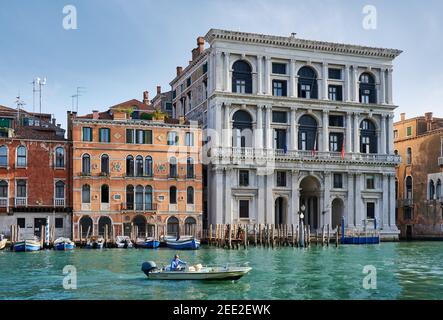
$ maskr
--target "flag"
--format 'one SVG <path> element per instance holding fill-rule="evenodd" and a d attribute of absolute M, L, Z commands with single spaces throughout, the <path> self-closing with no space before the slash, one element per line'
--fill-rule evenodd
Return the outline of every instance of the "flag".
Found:
<path fill-rule="evenodd" d="M 342 141 L 342 144 L 341 157 L 343 161 L 345 158 L 345 137 Z"/>
<path fill-rule="evenodd" d="M 317 131 L 315 134 L 314 146 L 312 152 L 312 156 L 316 156 L 317 142 Z"/>

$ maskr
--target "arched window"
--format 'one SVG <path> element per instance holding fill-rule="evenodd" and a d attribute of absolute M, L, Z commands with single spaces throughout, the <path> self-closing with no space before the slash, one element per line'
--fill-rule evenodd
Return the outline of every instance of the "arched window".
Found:
<path fill-rule="evenodd" d="M 187 217 L 185 221 L 185 234 L 188 235 L 193 236 L 197 236 L 195 235 L 196 229 L 196 220 L 192 217 Z"/>
<path fill-rule="evenodd" d="M 373 122 L 368 119 L 366 119 L 361 122 L 360 129 L 360 152 L 366 154 L 375 154 L 378 152 L 377 141 L 377 137 L 376 128 Z"/>
<path fill-rule="evenodd" d="M 151 156 L 147 156 L 145 159 L 145 172 L 146 176 L 151 177 L 153 176 L 153 160 Z"/>
<path fill-rule="evenodd" d="M 360 101 L 362 103 L 371 104 L 376 103 L 376 93 L 375 82 L 374 78 L 371 74 L 367 73 L 363 73 L 360 77 L 360 91 L 359 89 Z"/>
<path fill-rule="evenodd" d="M 109 217 L 105 216 L 101 216 L 99 219 L 98 224 L 98 232 L 99 236 L 105 236 L 109 239 L 112 235 L 112 221 Z M 107 230 L 107 234 L 106 232 Z"/>
<path fill-rule="evenodd" d="M 303 115 L 298 122 L 299 126 L 298 137 L 298 149 L 304 151 L 311 150 L 315 151 L 318 150 L 317 131 L 318 127 L 317 122 L 312 116 L 308 115 Z"/>
<path fill-rule="evenodd" d="M 439 201 L 442 197 L 442 188 L 441 181 L 442 180 L 438 179 L 436 189 L 436 197 Z"/>
<path fill-rule="evenodd" d="M 101 157 L 101 171 L 102 175 L 109 175 L 109 156 L 107 154 L 103 154 Z"/>
<path fill-rule="evenodd" d="M 177 159 L 175 157 L 171 157 L 169 161 L 169 176 L 172 178 L 177 178 L 178 174 L 177 165 Z"/>
<path fill-rule="evenodd" d="M 90 175 L 91 171 L 90 162 L 90 155 L 88 154 L 84 154 L 82 157 L 82 174 L 85 175 Z"/>
<path fill-rule="evenodd" d="M 169 203 L 172 204 L 177 204 L 177 188 L 175 186 L 171 186 L 169 192 L 169 201 L 170 199 Z"/>
<path fill-rule="evenodd" d="M 5 180 L 1 180 L 0 183 L 0 207 L 5 207 L 7 206 L 8 194 L 8 184 Z"/>
<path fill-rule="evenodd" d="M 17 149 L 17 166 L 20 167 L 26 167 L 27 165 L 27 150 L 25 146 L 19 146 Z"/>
<path fill-rule="evenodd" d="M 413 199 L 413 183 L 412 178 L 413 177 L 409 176 L 405 178 L 407 179 L 406 180 L 405 185 L 406 186 L 405 191 L 406 191 L 405 196 L 406 199 Z"/>
<path fill-rule="evenodd" d="M 252 137 L 253 133 L 252 128 L 253 128 L 251 115 L 246 111 L 242 110 L 238 110 L 233 116 L 233 137 L 232 135 L 233 142 L 233 146 L 243 148 L 252 146 Z"/>
<path fill-rule="evenodd" d="M 179 237 L 179 220 L 175 217 L 170 217 L 167 221 L 167 234 L 171 236 Z"/>
<path fill-rule="evenodd" d="M 430 180 L 429 185 L 429 200 L 433 200 L 435 197 L 435 185 L 433 180 Z"/>
<path fill-rule="evenodd" d="M 129 155 L 128 155 L 126 159 L 126 176 L 131 177 L 135 176 L 134 175 L 134 160 L 133 156 Z"/>
<path fill-rule="evenodd" d="M 57 147 L 55 150 L 55 167 L 58 168 L 64 168 L 65 166 L 65 161 L 64 148 L 60 147 Z"/>
<path fill-rule="evenodd" d="M 187 161 L 187 178 L 193 179 L 194 177 L 194 160 L 192 158 L 188 158 Z"/>
<path fill-rule="evenodd" d="M 151 186 L 146 186 L 145 189 L 145 209 L 148 210 L 154 210 L 153 203 L 153 190 Z"/>
<path fill-rule="evenodd" d="M 146 237 L 146 230 L 147 226 L 146 219 L 143 215 L 136 215 L 132 221 L 132 223 L 136 229 L 136 236 L 139 237 Z"/>
<path fill-rule="evenodd" d="M 138 211 L 142 211 L 144 208 L 144 201 L 143 203 L 144 190 L 143 186 L 139 185 L 136 188 L 135 196 L 136 210 Z"/>
<path fill-rule="evenodd" d="M 298 98 L 314 99 L 318 99 L 318 93 L 317 76 L 315 71 L 310 67 L 305 66 L 301 68 L 298 72 L 299 79 L 298 82 Z"/>
<path fill-rule="evenodd" d="M 105 184 L 101 186 L 101 203 L 109 204 L 109 186 Z"/>
<path fill-rule="evenodd" d="M 88 184 L 82 186 L 82 203 L 89 204 L 91 202 L 90 195 L 90 185 L 86 185 Z"/>
<path fill-rule="evenodd" d="M 87 237 L 92 235 L 94 230 L 93 229 L 93 219 L 88 216 L 83 216 L 80 220 L 79 222 L 81 233 L 80 235 L 83 239 Z"/>
<path fill-rule="evenodd" d="M 7 146 L 4 146 L 4 145 L 0 147 L 0 167 L 7 167 L 8 165 L 8 150 Z"/>
<path fill-rule="evenodd" d="M 65 183 L 62 181 L 57 181 L 55 185 L 55 198 L 58 199 L 64 199 L 65 197 Z"/>
<path fill-rule="evenodd" d="M 136 171 L 136 175 L 137 177 L 141 177 L 143 176 L 143 172 L 144 164 L 143 158 L 142 156 L 138 156 L 137 155 L 135 164 L 136 163 L 135 167 Z"/>
<path fill-rule="evenodd" d="M 233 67 L 232 80 L 232 92 L 237 93 L 248 94 L 252 94 L 252 71 L 250 66 L 246 61 L 239 60 L 234 63 L 232 69 Z"/>
<path fill-rule="evenodd" d="M 412 163 L 412 148 L 408 147 L 406 151 L 406 163 L 407 165 L 411 165 Z"/>
<path fill-rule="evenodd" d="M 194 204 L 194 188 L 192 187 L 188 187 L 187 190 L 187 204 Z"/>
<path fill-rule="evenodd" d="M 126 206 L 127 210 L 133 210 L 134 208 L 134 188 L 132 185 L 128 185 L 126 188 Z"/>

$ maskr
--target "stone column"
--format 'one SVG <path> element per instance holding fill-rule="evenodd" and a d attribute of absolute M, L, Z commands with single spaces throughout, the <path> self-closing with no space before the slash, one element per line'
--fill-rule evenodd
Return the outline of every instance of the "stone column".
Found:
<path fill-rule="evenodd" d="M 224 106 L 225 106 L 224 115 L 224 130 L 223 134 L 224 138 L 224 147 L 231 147 L 232 141 L 231 125 L 230 112 L 231 107 L 229 104 L 225 103 Z"/>
<path fill-rule="evenodd" d="M 351 112 L 347 112 L 346 121 L 346 153 L 351 153 L 352 151 L 352 114 Z"/>
<path fill-rule="evenodd" d="M 224 90 L 227 92 L 231 92 L 230 77 L 230 57 L 230 53 L 228 52 L 224 52 L 224 65 L 225 73 Z"/>
<path fill-rule="evenodd" d="M 257 105 L 257 116 L 256 114 L 257 120 L 257 124 L 255 134 L 255 148 L 258 149 L 264 149 L 263 146 L 263 106 L 261 105 Z"/>
<path fill-rule="evenodd" d="M 388 130 L 387 137 L 388 135 L 387 149 L 387 153 L 391 155 L 392 154 L 394 153 L 394 126 L 393 124 L 394 114 L 392 113 L 387 116 L 388 124 Z"/>
<path fill-rule="evenodd" d="M 298 136 L 296 120 L 296 116 L 297 108 L 295 107 L 291 107 L 291 115 L 290 119 L 291 128 L 290 126 L 291 137 L 290 142 L 291 142 L 290 146 L 290 150 L 297 150 L 298 148 Z"/>
<path fill-rule="evenodd" d="M 223 182 L 223 168 L 215 168 L 212 173 L 213 173 L 213 179 L 211 187 L 211 191 L 213 199 L 211 209 L 211 219 L 212 223 L 217 224 L 226 223 L 226 218 L 223 212 L 223 197 L 224 193 Z"/>
<path fill-rule="evenodd" d="M 390 210 L 389 191 L 389 174 L 384 173 L 382 176 L 383 182 L 382 180 L 383 192 L 382 196 L 383 206 L 383 211 L 381 215 L 380 216 L 381 221 L 377 224 L 385 230 L 389 229 L 389 216 Z"/>
<path fill-rule="evenodd" d="M 222 58 L 222 52 L 218 51 L 216 51 L 215 58 L 215 88 L 217 91 L 221 91 L 223 86 L 223 82 L 224 82 L 222 78 L 223 73 Z"/>
<path fill-rule="evenodd" d="M 346 102 L 350 102 L 351 100 L 351 90 L 350 71 L 350 66 L 348 65 L 345 66 L 344 77 L 344 101 Z"/>
<path fill-rule="evenodd" d="M 359 102 L 359 87 L 358 70 L 358 66 L 354 65 L 353 68 L 353 86 L 354 90 L 353 95 L 353 101 L 355 102 Z"/>
<path fill-rule="evenodd" d="M 345 223 L 347 223 L 348 228 L 349 227 L 355 227 L 355 206 L 354 193 L 355 189 L 354 184 L 354 173 L 351 172 L 347 174 L 348 180 L 348 186 L 347 207 L 347 215 Z"/>
<path fill-rule="evenodd" d="M 380 86 L 379 103 L 382 104 L 386 104 L 386 83 L 385 79 L 386 73 L 386 69 L 382 68 L 381 67 L 380 74 Z"/>
<path fill-rule="evenodd" d="M 363 183 L 362 181 L 363 175 L 359 172 L 355 174 L 356 181 L 355 190 L 355 225 L 358 229 L 362 227 L 363 214 L 362 201 L 361 191 L 363 187 Z"/>
<path fill-rule="evenodd" d="M 328 100 L 328 63 L 324 62 L 323 61 L 322 69 L 323 79 L 322 84 L 323 94 L 323 100 Z"/>
<path fill-rule="evenodd" d="M 272 139 L 273 137 L 271 125 L 272 117 L 272 107 L 271 105 L 267 105 L 265 106 L 266 110 L 266 148 L 269 149 L 273 149 L 273 143 Z"/>
<path fill-rule="evenodd" d="M 224 195 L 223 199 L 225 203 L 224 204 L 224 213 L 226 217 L 225 222 L 225 223 L 230 224 L 233 222 L 234 216 L 233 218 L 232 203 L 232 181 L 234 181 L 234 177 L 232 175 L 236 172 L 235 169 L 230 168 L 226 168 L 225 171 L 225 178 Z"/>
<path fill-rule="evenodd" d="M 257 223 L 261 224 L 265 223 L 265 219 L 266 205 L 265 207 L 266 199 L 266 193 L 265 180 L 266 176 L 262 175 L 257 175 L 258 190 L 257 203 L 258 215 L 257 219 Z"/>
<path fill-rule="evenodd" d="M 360 132 L 359 123 L 359 113 L 354 113 L 354 124 L 353 128 L 354 142 L 353 152 L 356 153 L 360 153 L 360 139 L 359 130 Z"/>
<path fill-rule="evenodd" d="M 386 144 L 387 139 L 386 136 L 386 116 L 385 114 L 381 114 L 381 139 L 380 152 L 381 154 L 385 154 L 387 153 Z"/>
<path fill-rule="evenodd" d="M 291 209 L 292 209 L 290 213 L 291 218 L 289 223 L 294 223 L 294 225 L 298 225 L 299 223 L 299 214 L 298 216 L 299 208 L 299 203 L 300 197 L 298 180 L 299 178 L 299 171 L 295 170 L 292 170 L 292 185 L 291 196 L 292 202 Z"/>
<path fill-rule="evenodd" d="M 257 94 L 261 95 L 262 93 L 263 95 L 263 57 L 259 55 L 258 57 L 257 55 Z"/>
<path fill-rule="evenodd" d="M 268 56 L 266 56 L 265 59 L 265 94 L 268 95 L 272 95 L 271 84 L 271 58 Z"/>
<path fill-rule="evenodd" d="M 327 224 L 331 225 L 332 223 L 331 209 L 330 196 L 330 191 L 332 187 L 331 178 L 332 174 L 328 171 L 324 171 L 325 177 L 324 198 L 324 209 L 323 207 L 324 215 L 324 222 L 325 226 Z"/>
<path fill-rule="evenodd" d="M 396 220 L 395 215 L 396 210 L 395 199 L 395 180 L 396 176 L 394 172 L 389 175 L 389 209 L 388 224 L 391 230 L 397 230 Z"/>
<path fill-rule="evenodd" d="M 215 146 L 219 147 L 221 146 L 223 142 L 222 137 L 222 103 L 218 101 L 216 102 L 215 103 L 214 109 L 215 117 L 215 121 L 214 125 L 216 133 L 216 138 L 214 144 Z"/>
<path fill-rule="evenodd" d="M 322 127 L 322 136 L 323 148 L 322 148 L 324 152 L 329 152 L 329 137 L 328 133 L 329 125 L 329 111 L 327 110 L 323 110 L 322 116 L 323 114 Z"/>
<path fill-rule="evenodd" d="M 274 218 L 274 198 L 273 200 L 274 174 L 272 173 L 266 175 L 266 187 L 265 191 L 266 195 L 266 223 L 271 224 L 275 223 Z"/>
<path fill-rule="evenodd" d="M 291 59 L 290 61 L 289 72 L 290 77 L 289 84 L 289 96 L 292 97 L 296 97 L 297 95 L 296 77 L 295 70 L 295 59 Z"/>
<path fill-rule="evenodd" d="M 393 104 L 393 92 L 392 87 L 393 89 L 392 77 L 393 69 L 388 69 L 387 72 L 387 103 L 391 105 Z"/>

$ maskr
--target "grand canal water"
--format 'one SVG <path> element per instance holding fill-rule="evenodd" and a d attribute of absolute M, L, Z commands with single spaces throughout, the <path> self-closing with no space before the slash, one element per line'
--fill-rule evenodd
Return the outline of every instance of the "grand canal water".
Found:
<path fill-rule="evenodd" d="M 249 262 L 253 269 L 250 274 L 235 282 L 173 282 L 148 280 L 140 270 L 141 263 L 148 260 L 155 261 L 159 264 L 167 264 L 175 252 L 167 249 L 151 250 L 125 250 L 113 249 L 98 251 L 79 249 L 69 252 L 44 251 L 32 253 L 17 253 L 6 251 L 0 251 L 0 299 L 189 299 L 443 299 L 443 243 L 435 242 L 423 242 L 421 243 L 386 243 L 374 246 L 311 247 L 307 249 L 287 248 L 272 249 L 254 248 L 231 251 L 211 248 L 204 248 L 198 251 L 180 253 L 182 258 L 190 263 L 221 264 L 228 262 Z M 63 268 L 67 265 L 74 265 L 77 270 L 77 290 L 63 290 Z M 367 290 L 363 288 L 363 268 L 367 265 L 374 265 L 377 271 L 377 290 Z"/>

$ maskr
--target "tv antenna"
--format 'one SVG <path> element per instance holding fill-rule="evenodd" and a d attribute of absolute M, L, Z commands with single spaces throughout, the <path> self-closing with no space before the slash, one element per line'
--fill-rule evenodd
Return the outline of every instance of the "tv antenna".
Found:
<path fill-rule="evenodd" d="M 76 94 L 75 94 L 71 96 L 72 100 L 72 111 L 74 108 L 74 99 L 76 102 L 76 106 L 75 111 L 78 112 L 79 104 L 79 97 L 82 96 L 82 93 L 85 93 L 85 89 L 87 88 L 83 87 L 80 86 L 76 88 Z"/>
<path fill-rule="evenodd" d="M 39 92 L 39 111 L 41 114 L 42 110 L 42 86 L 46 85 L 47 81 L 46 82 L 46 78 L 41 79 L 43 78 L 35 77 L 31 83 L 33 84 L 33 112 L 35 112 L 35 96 L 36 92 Z"/>
<path fill-rule="evenodd" d="M 17 113 L 17 120 L 19 123 L 20 119 L 20 109 L 23 109 L 23 105 L 24 107 L 26 104 L 22 99 L 21 101 L 20 93 L 21 92 L 19 92 L 16 98 L 15 105 L 16 103 Z"/>

